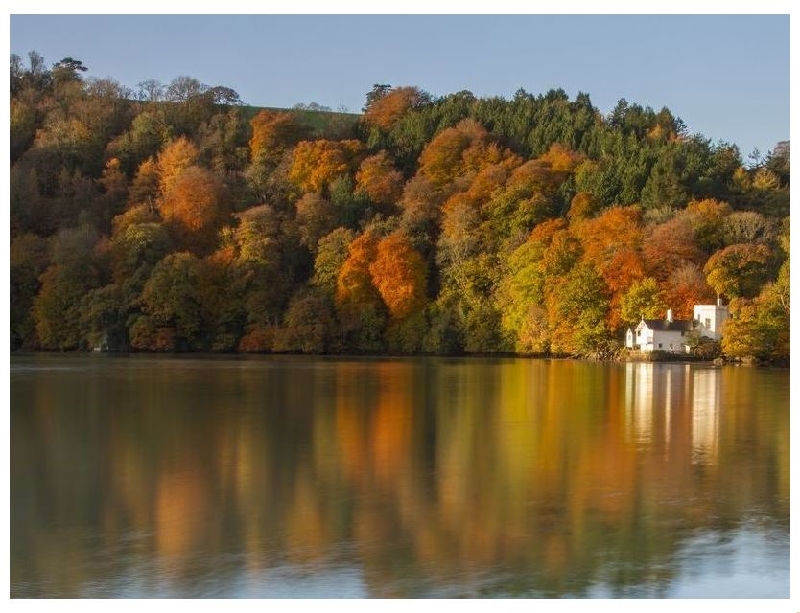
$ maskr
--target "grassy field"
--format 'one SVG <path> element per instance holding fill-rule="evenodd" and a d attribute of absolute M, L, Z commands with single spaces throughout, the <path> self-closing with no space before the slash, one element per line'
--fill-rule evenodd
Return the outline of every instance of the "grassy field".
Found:
<path fill-rule="evenodd" d="M 267 110 L 277 112 L 290 112 L 295 114 L 301 123 L 310 127 L 314 132 L 315 136 L 322 136 L 334 138 L 340 138 L 349 134 L 361 118 L 361 114 L 309 109 L 262 107 L 243 105 L 242 109 L 248 121 L 262 110 Z"/>

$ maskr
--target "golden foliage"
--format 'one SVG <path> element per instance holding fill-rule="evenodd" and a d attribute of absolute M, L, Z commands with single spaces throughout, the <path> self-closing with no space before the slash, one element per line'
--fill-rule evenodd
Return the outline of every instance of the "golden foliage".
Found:
<path fill-rule="evenodd" d="M 252 160 L 262 156 L 275 157 L 301 139 L 304 129 L 297 122 L 293 113 L 270 111 L 265 109 L 259 112 L 250 122 L 252 134 L 249 144 Z"/>
<path fill-rule="evenodd" d="M 353 240 L 348 247 L 348 256 L 339 272 L 335 299 L 337 308 L 341 310 L 357 310 L 362 307 L 380 300 L 380 296 L 373 284 L 369 268 L 377 255 L 378 239 L 372 233 L 367 233 Z"/>
<path fill-rule="evenodd" d="M 572 220 L 578 220 L 590 217 L 597 212 L 598 206 L 596 198 L 591 194 L 587 192 L 577 192 L 573 198 L 567 216 Z"/>
<path fill-rule="evenodd" d="M 162 196 L 169 192 L 178 176 L 184 169 L 197 164 L 199 157 L 199 149 L 185 137 L 180 137 L 166 144 L 157 157 L 156 164 Z"/>
<path fill-rule="evenodd" d="M 542 163 L 549 166 L 553 171 L 565 172 L 569 173 L 574 172 L 579 163 L 585 159 L 584 155 L 569 149 L 558 143 L 554 143 L 547 152 L 537 159 Z"/>
<path fill-rule="evenodd" d="M 419 88 L 412 86 L 396 87 L 388 93 L 371 104 L 365 112 L 364 119 L 367 124 L 376 126 L 384 130 L 390 130 L 400 118 L 410 109 L 425 101 L 426 96 Z"/>
<path fill-rule="evenodd" d="M 403 319 L 423 308 L 426 302 L 426 269 L 424 261 L 418 252 L 414 250 L 409 240 L 400 233 L 396 232 L 381 240 L 378 245 L 375 260 L 368 266 L 374 284 L 388 308 L 390 316 L 395 319 Z"/>
<path fill-rule="evenodd" d="M 775 172 L 767 168 L 759 168 L 756 172 L 753 178 L 752 185 L 753 188 L 760 191 L 766 191 L 775 190 L 780 187 L 780 180 Z"/>
<path fill-rule="evenodd" d="M 403 174 L 395 168 L 390 156 L 382 150 L 376 154 L 368 157 L 363 160 L 356 175 L 356 193 L 363 194 L 370 198 L 373 202 L 393 204 L 399 200 L 403 191 Z"/>
<path fill-rule="evenodd" d="M 227 205 L 222 197 L 222 184 L 214 173 L 196 166 L 192 166 L 185 169 L 173 178 L 170 190 L 158 201 L 158 208 L 165 222 L 170 225 L 179 241 L 186 241 L 190 237 L 193 244 L 206 248 L 213 242 L 219 225 L 226 219 L 228 211 Z"/>
<path fill-rule="evenodd" d="M 363 150 L 363 144 L 357 140 L 332 141 L 321 139 L 313 141 L 302 141 L 294 148 L 289 178 L 304 192 L 320 192 L 334 180 L 341 175 L 353 172 L 360 162 L 360 155 Z"/>

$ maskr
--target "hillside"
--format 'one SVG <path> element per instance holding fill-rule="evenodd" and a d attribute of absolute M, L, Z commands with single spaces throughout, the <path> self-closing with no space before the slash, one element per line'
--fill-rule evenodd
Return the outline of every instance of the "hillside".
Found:
<path fill-rule="evenodd" d="M 720 349 L 730 357 L 788 358 L 789 268 L 789 143 L 745 167 L 737 146 L 690 133 L 667 107 L 657 111 L 623 100 L 605 117 L 582 92 L 573 101 L 560 89 L 536 95 L 520 90 L 512 99 L 478 98 L 464 91 L 435 99 L 419 88 L 378 85 L 366 95 L 364 115 L 303 109 L 270 109 L 242 105 L 235 91 L 180 77 L 165 87 L 152 81 L 135 93 L 111 80 L 84 79 L 82 63 L 69 57 L 48 69 L 34 59 L 28 67 L 11 57 L 11 324 L 13 348 L 56 350 L 212 351 L 392 353 L 518 352 L 559 355 L 610 356 L 618 353 L 625 329 L 643 316 L 660 318 L 670 307 L 677 318 L 690 317 L 692 304 L 723 297 L 735 315 Z"/>

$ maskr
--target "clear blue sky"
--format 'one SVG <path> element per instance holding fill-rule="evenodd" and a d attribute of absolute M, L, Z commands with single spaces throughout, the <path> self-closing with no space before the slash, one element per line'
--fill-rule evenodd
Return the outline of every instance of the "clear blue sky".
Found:
<path fill-rule="evenodd" d="M 789 15 L 202 15 L 10 15 L 10 50 L 26 59 L 27 51 L 38 51 L 49 65 L 69 55 L 89 66 L 87 76 L 112 77 L 129 87 L 148 78 L 166 83 L 180 75 L 195 77 L 205 84 L 231 86 L 247 104 L 285 107 L 314 101 L 335 109 L 341 106 L 358 113 L 372 84 L 415 85 L 437 96 L 467 89 L 477 96 L 511 96 L 520 86 L 535 95 L 560 86 L 573 98 L 580 90 L 589 94 L 594 105 L 607 114 L 620 98 L 659 110 L 664 105 L 687 124 L 690 132 L 739 145 L 744 159 L 756 147 L 766 154 L 778 141 L 789 139 L 790 47 Z"/>

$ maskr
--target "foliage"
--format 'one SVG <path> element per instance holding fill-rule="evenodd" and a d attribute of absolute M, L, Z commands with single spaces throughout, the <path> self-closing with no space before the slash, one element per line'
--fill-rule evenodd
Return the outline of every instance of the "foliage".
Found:
<path fill-rule="evenodd" d="M 12 55 L 10 101 L 11 348 L 88 349 L 339 352 L 516 352 L 611 357 L 625 327 L 670 307 L 678 320 L 691 318 L 693 305 L 725 296 L 735 316 L 727 325 L 721 348 L 728 356 L 783 360 L 788 356 L 790 144 L 782 143 L 756 164 L 745 168 L 737 146 L 692 134 L 668 109 L 654 110 L 623 99 L 604 117 L 584 92 L 572 99 L 558 88 L 535 95 L 519 89 L 511 98 L 478 98 L 467 90 L 435 98 L 417 87 L 376 84 L 367 95 L 363 116 L 330 112 L 316 103 L 289 110 L 246 107 L 232 89 L 181 75 L 167 84 L 147 79 L 131 90 L 111 79 L 87 79 L 82 61 L 68 56 L 51 66 L 33 51 L 26 62 Z"/>
<path fill-rule="evenodd" d="M 289 174 L 290 178 L 302 192 L 320 192 L 329 187 L 332 181 L 341 175 L 353 172 L 358 164 L 358 157 L 363 147 L 359 141 L 355 140 L 340 141 L 317 140 L 313 141 L 301 141 L 294 149 L 291 169 Z"/>
<path fill-rule="evenodd" d="M 768 266 L 772 253 L 768 246 L 760 243 L 748 243 L 731 245 L 715 253 L 705 264 L 704 271 L 707 275 L 708 284 L 720 295 L 732 298 L 741 297 L 752 297 L 756 295 L 761 287 L 767 280 Z"/>

